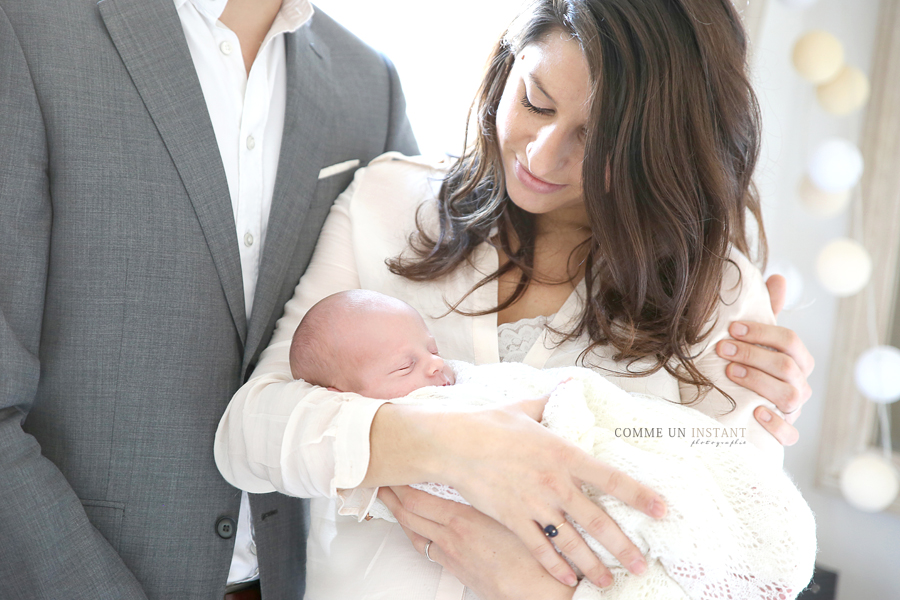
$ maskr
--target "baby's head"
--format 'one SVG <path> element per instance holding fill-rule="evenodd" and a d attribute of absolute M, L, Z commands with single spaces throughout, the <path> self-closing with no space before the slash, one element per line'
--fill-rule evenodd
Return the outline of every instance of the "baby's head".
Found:
<path fill-rule="evenodd" d="M 290 351 L 290 364 L 293 377 L 317 385 L 378 399 L 399 398 L 421 387 L 454 384 L 454 375 L 438 354 L 436 343 L 418 312 L 406 303 L 386 295 L 366 290 L 350 290 L 326 297 L 308 310 L 294 334 Z"/>

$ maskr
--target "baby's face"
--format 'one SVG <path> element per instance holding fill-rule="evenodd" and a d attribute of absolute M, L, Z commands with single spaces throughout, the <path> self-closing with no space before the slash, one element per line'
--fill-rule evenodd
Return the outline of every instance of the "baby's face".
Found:
<path fill-rule="evenodd" d="M 420 315 L 411 309 L 407 311 L 393 311 L 368 319 L 364 325 L 357 328 L 351 360 L 352 365 L 344 366 L 355 370 L 356 389 L 350 390 L 364 396 L 379 399 L 399 398 L 417 389 L 428 386 L 453 385 L 455 377 L 439 355 L 436 343 Z"/>

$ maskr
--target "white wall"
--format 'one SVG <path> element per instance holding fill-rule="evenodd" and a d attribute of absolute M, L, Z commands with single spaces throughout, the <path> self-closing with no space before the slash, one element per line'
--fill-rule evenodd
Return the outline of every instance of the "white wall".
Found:
<path fill-rule="evenodd" d="M 394 63 L 400 75 L 407 101 L 408 114 L 423 154 L 461 153 L 468 110 L 481 79 L 484 65 L 493 46 L 521 5 L 521 0 L 455 0 L 451 2 L 437 2 L 426 0 L 321 0 L 314 3 L 369 44 L 387 55 Z"/>
<path fill-rule="evenodd" d="M 802 437 L 799 443 L 786 452 L 786 464 L 818 518 L 819 563 L 839 573 L 838 600 L 891 600 L 900 598 L 900 515 L 864 513 L 852 508 L 841 498 L 813 487 L 816 455 L 821 439 L 820 432 L 837 303 L 814 279 L 814 263 L 817 252 L 832 238 L 849 234 L 849 212 L 826 220 L 806 214 L 795 194 L 809 152 L 819 141 L 836 134 L 858 143 L 865 112 L 847 117 L 828 116 L 815 102 L 813 87 L 795 74 L 789 60 L 794 41 L 809 29 L 827 29 L 844 43 L 847 61 L 869 74 L 877 22 L 878 0 L 823 0 L 804 10 L 787 9 L 779 0 L 770 0 L 755 55 L 755 77 L 764 119 L 764 152 L 757 178 L 764 203 L 764 211 L 772 259 L 789 259 L 804 275 L 803 308 L 784 313 L 779 322 L 798 331 L 818 361 L 810 382 L 814 391 L 797 425 Z"/>
<path fill-rule="evenodd" d="M 811 379 L 814 392 L 798 424 L 802 440 L 786 452 L 786 465 L 818 517 L 819 563 L 839 572 L 839 600 L 900 600 L 900 516 L 882 514 L 870 515 L 855 510 L 838 497 L 814 488 L 813 482 L 837 302 L 813 280 L 815 254 L 826 242 L 847 232 L 847 215 L 821 220 L 806 214 L 794 195 L 808 153 L 817 142 L 834 134 L 858 141 L 863 115 L 839 118 L 829 116 L 816 106 L 813 88 L 794 73 L 790 65 L 790 50 L 797 37 L 811 28 L 825 28 L 845 43 L 847 61 L 868 73 L 879 0 L 823 0 L 802 11 L 788 9 L 777 0 L 770 0 L 755 56 L 755 77 L 764 118 L 764 150 L 757 179 L 763 199 L 771 258 L 791 260 L 805 276 L 803 307 L 783 314 L 781 323 L 798 331 L 817 359 L 817 368 Z M 316 4 L 393 60 L 399 71 L 409 106 L 408 112 L 423 153 L 460 152 L 465 116 L 489 50 L 518 7 L 520 0 L 456 0 L 452 3 L 417 0 L 321 0 Z"/>

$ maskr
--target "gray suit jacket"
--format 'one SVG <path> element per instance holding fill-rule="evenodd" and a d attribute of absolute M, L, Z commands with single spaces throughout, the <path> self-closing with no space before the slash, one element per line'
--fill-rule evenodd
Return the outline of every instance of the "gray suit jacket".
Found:
<path fill-rule="evenodd" d="M 220 518 L 237 518 L 241 493 L 221 479 L 213 461 L 213 437 L 222 411 L 255 362 L 306 265 L 329 206 L 352 178 L 352 171 L 318 181 L 320 168 L 353 158 L 364 164 L 387 149 L 416 152 L 396 74 L 391 64 L 318 11 L 311 23 L 287 38 L 288 90 L 283 145 L 252 318 L 246 321 L 237 240 L 225 175 L 200 87 L 172 0 L 0 0 L 0 559 L 0 598 L 51 598 L 55 599 L 222 598 L 235 540 L 216 532 Z M 250 497 L 264 598 L 302 597 L 307 524 L 304 501 L 273 494 Z"/>

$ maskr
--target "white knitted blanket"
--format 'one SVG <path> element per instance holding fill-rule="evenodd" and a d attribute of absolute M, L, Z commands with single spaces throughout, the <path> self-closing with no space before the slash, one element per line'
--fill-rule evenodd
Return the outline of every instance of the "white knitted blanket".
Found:
<path fill-rule="evenodd" d="M 613 572 L 615 585 L 602 591 L 585 580 L 579 586 L 575 598 L 632 599 L 690 598 L 696 600 L 788 600 L 796 597 L 811 579 L 816 551 L 815 522 L 809 507 L 783 470 L 766 465 L 757 449 L 734 432 L 723 432 L 720 424 L 698 411 L 654 397 L 629 394 L 589 369 L 574 367 L 540 370 L 516 362 L 480 366 L 451 362 L 458 379 L 455 386 L 423 388 L 396 402 L 420 404 L 434 403 L 480 405 L 539 397 L 552 392 L 541 423 L 597 458 L 626 473 L 663 496 L 668 506 L 668 515 L 658 521 L 586 485 L 585 492 L 610 515 L 645 556 L 649 569 L 639 577 L 629 574 L 610 553 L 573 522 L 592 549 Z M 413 486 L 451 500 L 466 502 L 454 489 L 434 484 Z M 378 500 L 369 511 L 373 517 L 396 520 Z M 726 434 L 711 439 L 708 433 Z"/>

